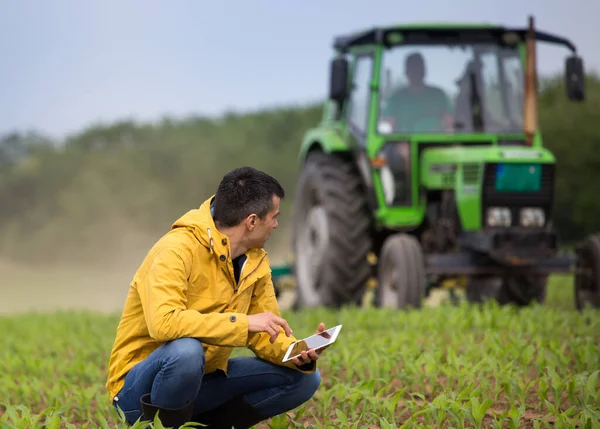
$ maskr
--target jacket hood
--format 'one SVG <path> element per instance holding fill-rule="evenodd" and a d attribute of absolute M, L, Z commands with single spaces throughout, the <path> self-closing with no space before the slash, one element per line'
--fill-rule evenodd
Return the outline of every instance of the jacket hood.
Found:
<path fill-rule="evenodd" d="M 226 236 L 220 233 L 216 227 L 212 215 L 212 205 L 214 198 L 214 194 L 202 204 L 199 208 L 190 210 L 175 221 L 172 225 L 172 229 L 179 228 L 186 228 L 190 230 L 202 245 L 210 249 L 211 252 L 218 251 L 221 253 L 228 247 L 221 244 L 226 242 Z"/>
<path fill-rule="evenodd" d="M 213 208 L 214 194 L 204 202 L 199 208 L 190 210 L 178 219 L 172 225 L 172 229 L 179 228 L 186 228 L 192 232 L 198 241 L 213 253 L 229 256 L 230 252 L 230 245 L 228 236 L 220 232 L 216 227 L 213 217 Z M 247 251 L 246 256 L 253 258 L 260 258 L 268 253 L 263 249 L 254 248 Z"/>

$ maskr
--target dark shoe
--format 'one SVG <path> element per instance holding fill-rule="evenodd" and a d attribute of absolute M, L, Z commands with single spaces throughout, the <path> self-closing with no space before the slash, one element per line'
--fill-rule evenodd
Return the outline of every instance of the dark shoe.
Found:
<path fill-rule="evenodd" d="M 145 394 L 140 399 L 143 414 L 142 419 L 146 421 L 153 421 L 157 412 L 159 412 L 158 416 L 163 426 L 177 429 L 184 424 L 192 420 L 192 417 L 194 405 L 194 401 L 179 409 L 175 409 L 163 408 L 156 406 L 151 403 L 151 394 Z"/>
<path fill-rule="evenodd" d="M 258 413 L 256 409 L 249 404 L 243 396 L 237 398 L 214 409 L 208 411 L 194 418 L 194 421 L 207 425 L 211 429 L 247 429 L 266 419 Z"/>

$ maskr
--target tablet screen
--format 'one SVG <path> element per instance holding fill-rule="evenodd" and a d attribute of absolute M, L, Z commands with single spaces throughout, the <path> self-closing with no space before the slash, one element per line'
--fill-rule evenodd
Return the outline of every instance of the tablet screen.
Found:
<path fill-rule="evenodd" d="M 288 360 L 300 355 L 302 351 L 307 351 L 311 349 L 317 350 L 329 345 L 335 341 L 338 333 L 341 328 L 341 325 L 339 325 L 328 329 L 319 334 L 316 334 L 298 341 L 290 346 L 290 348 L 286 354 L 284 360 Z"/>

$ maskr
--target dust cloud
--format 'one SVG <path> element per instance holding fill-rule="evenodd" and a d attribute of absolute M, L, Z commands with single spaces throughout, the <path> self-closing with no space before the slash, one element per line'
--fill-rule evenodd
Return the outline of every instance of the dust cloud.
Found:
<path fill-rule="evenodd" d="M 170 224 L 165 225 L 163 230 L 152 233 L 135 231 L 130 221 L 124 221 L 118 226 L 114 217 L 104 225 L 94 225 L 93 232 L 97 242 L 102 244 L 95 247 L 90 244 L 90 231 L 81 231 L 82 242 L 80 247 L 75 243 L 65 247 L 76 250 L 63 251 L 59 245 L 50 249 L 39 249 L 42 243 L 32 240 L 24 245 L 35 249 L 36 254 L 46 254 L 48 262 L 38 262 L 44 258 L 36 257 L 34 262 L 26 258 L 14 259 L 0 253 L 0 316 L 28 312 L 80 311 L 85 310 L 96 312 L 120 314 L 133 276 L 149 250 L 156 240 L 170 228 Z M 280 226 L 266 246 L 272 265 L 290 262 L 289 228 Z M 107 241 L 112 245 L 106 246 Z"/>
<path fill-rule="evenodd" d="M 46 264 L 16 261 L 7 259 L 0 259 L 0 315 L 27 312 L 50 312 L 58 310 L 86 310 L 104 312 L 120 312 L 132 278 L 147 249 L 138 247 L 122 253 L 115 252 L 113 256 L 121 256 L 110 261 L 81 261 L 73 262 L 65 260 Z"/>

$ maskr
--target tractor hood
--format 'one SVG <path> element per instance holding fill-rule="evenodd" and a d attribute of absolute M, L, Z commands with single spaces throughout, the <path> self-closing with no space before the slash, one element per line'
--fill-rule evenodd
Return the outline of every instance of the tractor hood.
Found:
<path fill-rule="evenodd" d="M 473 147 L 457 146 L 449 147 L 446 146 L 442 147 L 430 147 L 423 150 L 421 157 L 421 165 L 427 170 L 432 167 L 435 171 L 435 165 L 447 166 L 448 164 L 481 163 L 485 163 L 489 162 L 494 163 L 500 162 L 507 163 L 519 162 L 530 163 L 554 163 L 555 159 L 552 153 L 543 147 L 505 146 L 477 146 Z"/>
<path fill-rule="evenodd" d="M 517 163 L 526 164 L 555 164 L 555 159 L 552 153 L 543 147 L 503 146 L 445 147 L 430 147 L 423 150 L 420 163 L 420 170 L 421 182 L 425 188 L 436 189 L 451 189 L 458 185 L 479 185 L 483 170 L 487 164 L 513 164 Z M 460 178 L 457 183 L 456 178 Z"/>
<path fill-rule="evenodd" d="M 511 212 L 514 219 L 518 218 L 520 208 L 529 206 L 539 208 L 548 214 L 552 203 L 555 159 L 551 152 L 542 147 L 506 146 L 446 147 L 431 147 L 423 150 L 419 171 L 423 190 L 434 191 L 454 191 L 462 228 L 466 231 L 477 231 L 483 226 L 488 207 L 500 207 Z"/>

